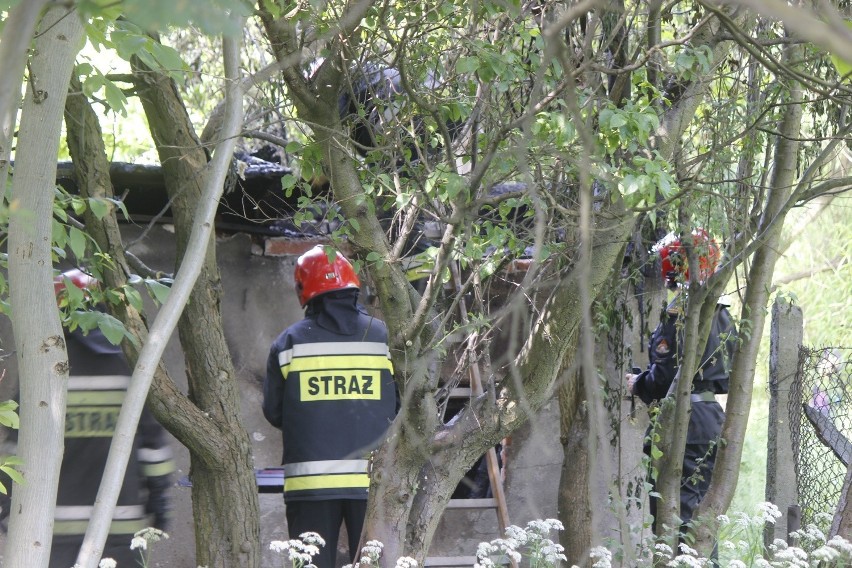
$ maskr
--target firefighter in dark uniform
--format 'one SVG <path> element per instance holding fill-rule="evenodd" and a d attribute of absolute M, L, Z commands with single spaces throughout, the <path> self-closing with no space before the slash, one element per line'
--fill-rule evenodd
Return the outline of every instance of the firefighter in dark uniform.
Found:
<path fill-rule="evenodd" d="M 306 309 L 304 318 L 281 333 L 271 345 L 264 385 L 263 411 L 266 419 L 283 432 L 284 495 L 289 534 L 293 539 L 305 532 L 316 532 L 327 542 L 313 562 L 319 568 L 334 568 L 336 559 L 336 544 L 341 525 L 346 524 L 350 561 L 356 558 L 366 510 L 369 455 L 383 440 L 397 410 L 397 398 L 384 323 L 366 312 L 358 303 L 360 284 L 351 264 L 339 253 L 318 245 L 298 258 L 295 270 L 296 289 L 301 305 Z"/>
<path fill-rule="evenodd" d="M 70 369 L 67 401 L 64 449 L 55 514 L 53 545 L 49 568 L 67 568 L 74 564 L 88 524 L 101 480 L 122 402 L 130 382 L 132 372 L 120 347 L 110 343 L 98 328 L 85 333 L 78 328 L 73 331 L 64 330 Z M 131 539 L 137 531 L 150 527 L 166 530 L 170 507 L 169 492 L 175 467 L 165 431 L 148 411 L 144 410 L 135 436 L 134 445 L 102 557 L 117 560 L 118 566 L 142 566 L 139 550 L 130 550 Z M 55 287 L 60 294 L 69 280 L 82 290 L 97 284 L 95 279 L 78 270 L 72 270 L 57 278 Z"/>
<path fill-rule="evenodd" d="M 714 395 L 728 393 L 730 364 L 736 346 L 735 329 L 725 301 L 720 301 L 715 309 L 711 330 L 699 364 L 699 368 L 693 379 L 690 416 L 683 465 L 680 495 L 680 514 L 684 529 L 691 520 L 694 512 L 709 487 L 716 458 L 716 450 L 725 416 Z M 640 374 L 626 374 L 628 389 L 648 405 L 665 398 L 669 393 L 678 370 L 680 354 L 679 346 L 682 335 L 677 321 L 682 317 L 683 297 L 676 296 L 661 316 L 660 323 L 652 335 L 649 344 L 649 367 Z M 688 278 L 686 255 L 679 238 L 670 233 L 655 245 L 654 250 L 660 256 L 662 263 L 662 275 L 668 287 L 674 289 Z M 698 253 L 700 280 L 706 280 L 715 270 L 719 257 L 719 248 L 702 228 L 692 232 L 693 245 Z M 650 497 L 650 509 L 656 533 L 656 498 Z M 650 456 L 650 441 L 647 435 L 644 452 Z"/>

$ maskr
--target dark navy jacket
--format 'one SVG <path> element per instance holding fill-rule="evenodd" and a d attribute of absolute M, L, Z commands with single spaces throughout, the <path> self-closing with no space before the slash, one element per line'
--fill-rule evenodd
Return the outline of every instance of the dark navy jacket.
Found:
<path fill-rule="evenodd" d="M 110 343 L 97 328 L 85 334 L 77 328 L 74 332 L 65 331 L 65 338 L 70 367 L 65 428 L 64 455 L 61 466 L 54 527 L 54 542 L 50 563 L 51 567 L 66 567 L 72 565 L 90 519 L 92 507 L 95 502 L 121 406 L 131 379 L 131 370 L 120 347 Z M 175 466 L 165 430 L 146 408 L 141 416 L 134 441 L 134 450 L 130 458 L 110 529 L 105 556 L 113 557 L 121 565 L 138 561 L 139 553 L 128 548 L 134 532 L 150 526 L 166 530 L 170 512 L 169 491 Z"/>
<path fill-rule="evenodd" d="M 633 387 L 633 393 L 647 405 L 666 396 L 677 373 L 681 353 L 680 346 L 682 333 L 678 329 L 679 310 L 675 299 L 665 311 L 658 326 L 651 337 L 648 350 L 650 363 L 647 370 L 640 374 Z M 736 344 L 735 329 L 726 306 L 717 305 L 708 340 L 700 360 L 700 366 L 693 379 L 693 393 L 723 394 L 728 392 L 730 366 Z M 705 443 L 718 437 L 724 417 L 721 407 L 710 396 L 704 401 L 693 401 L 693 411 L 690 417 L 688 443 Z"/>
<path fill-rule="evenodd" d="M 353 298 L 350 304 L 338 302 L 335 308 L 337 320 L 344 320 L 343 329 L 338 329 L 309 308 L 305 318 L 287 329 L 272 343 L 267 363 L 267 374 L 264 386 L 263 412 L 266 419 L 283 432 L 285 477 L 284 494 L 286 500 L 366 499 L 369 484 L 368 469 L 368 454 L 382 442 L 398 407 L 385 324 L 357 306 Z"/>

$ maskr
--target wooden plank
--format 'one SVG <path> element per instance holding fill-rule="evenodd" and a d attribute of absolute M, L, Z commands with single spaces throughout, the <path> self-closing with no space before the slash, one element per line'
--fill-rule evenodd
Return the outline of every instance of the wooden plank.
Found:
<path fill-rule="evenodd" d="M 471 389 L 463 387 L 458 387 L 452 389 L 449 394 L 450 398 L 471 398 Z"/>
<path fill-rule="evenodd" d="M 835 427 L 833 422 L 830 417 L 822 413 L 808 404 L 803 404 L 804 413 L 814 427 L 818 436 L 823 443 L 830 448 L 840 461 L 848 468 L 852 460 L 852 443 Z"/>
<path fill-rule="evenodd" d="M 451 499 L 447 505 L 447 509 L 482 509 L 495 508 L 499 505 L 496 500 L 492 498 L 483 498 L 481 499 Z"/>
<path fill-rule="evenodd" d="M 472 567 L 476 562 L 476 556 L 460 556 L 458 557 L 428 557 L 424 562 L 424 567 Z"/>

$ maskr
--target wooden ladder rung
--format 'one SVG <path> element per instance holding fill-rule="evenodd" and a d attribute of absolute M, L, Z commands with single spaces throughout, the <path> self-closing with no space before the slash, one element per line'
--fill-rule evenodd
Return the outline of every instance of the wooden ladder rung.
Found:
<path fill-rule="evenodd" d="M 471 389 L 466 387 L 457 387 L 450 390 L 449 395 L 450 398 L 471 398 Z"/>
<path fill-rule="evenodd" d="M 497 500 L 493 498 L 480 498 L 478 499 L 451 499 L 447 505 L 447 509 L 497 509 Z"/>
<path fill-rule="evenodd" d="M 459 556 L 457 557 L 430 557 L 424 560 L 424 566 L 429 567 L 472 567 L 476 562 L 476 556 Z"/>

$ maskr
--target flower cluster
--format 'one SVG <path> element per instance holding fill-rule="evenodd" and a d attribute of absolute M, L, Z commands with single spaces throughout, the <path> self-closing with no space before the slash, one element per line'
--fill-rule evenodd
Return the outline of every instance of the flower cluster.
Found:
<path fill-rule="evenodd" d="M 312 532 L 301 533 L 299 539 L 295 539 L 284 541 L 272 541 L 269 546 L 270 550 L 279 553 L 287 552 L 288 558 L 295 568 L 305 568 L 314 566 L 312 562 L 313 558 L 318 555 L 320 551 L 320 547 L 325 546 L 325 541 L 319 534 Z"/>
<path fill-rule="evenodd" d="M 515 563 L 520 563 L 524 555 L 528 557 L 530 567 L 545 566 L 558 566 L 561 561 L 565 561 L 564 548 L 549 538 L 549 533 L 554 530 L 564 530 L 563 525 L 558 520 L 552 519 L 530 521 L 524 529 L 514 525 L 506 527 L 505 534 L 506 538 L 480 543 L 477 550 L 475 568 L 492 568 L 508 559 Z"/>
<path fill-rule="evenodd" d="M 150 527 L 141 530 L 135 533 L 131 541 L 130 548 L 132 550 L 139 549 L 141 552 L 147 550 L 148 544 L 158 542 L 169 538 L 169 535 L 160 529 Z"/>
<path fill-rule="evenodd" d="M 353 565 L 347 565 L 343 568 L 360 568 L 364 566 L 379 566 L 379 559 L 382 557 L 384 545 L 380 541 L 374 540 L 369 540 L 361 550 L 361 560 Z M 412 558 L 403 556 L 396 560 L 395 568 L 418 568 L 418 562 Z"/>

